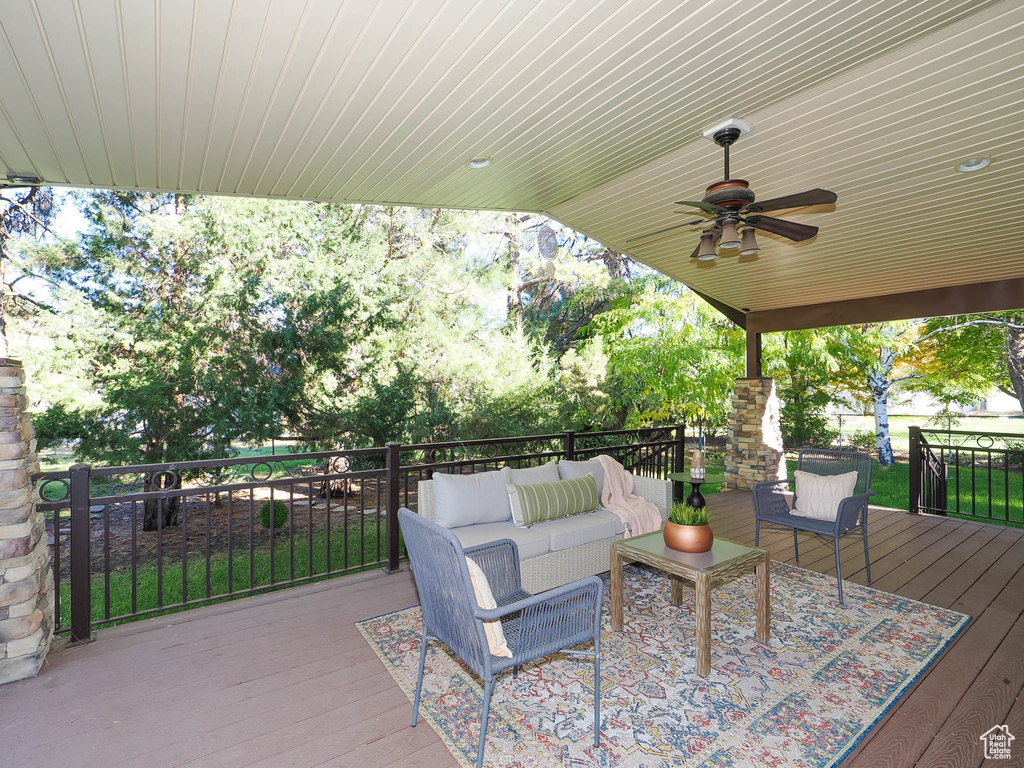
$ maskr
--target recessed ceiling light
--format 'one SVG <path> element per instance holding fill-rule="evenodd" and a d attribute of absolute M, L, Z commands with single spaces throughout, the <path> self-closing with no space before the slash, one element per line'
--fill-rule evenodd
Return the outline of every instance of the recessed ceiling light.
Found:
<path fill-rule="evenodd" d="M 991 165 L 992 159 L 988 157 L 977 157 L 975 158 L 971 158 L 960 163 L 956 166 L 956 170 L 962 172 L 972 172 L 981 170 Z"/>
<path fill-rule="evenodd" d="M 490 166 L 493 162 L 491 158 L 487 157 L 480 157 L 472 159 L 466 163 L 467 167 L 471 169 L 481 169 Z"/>

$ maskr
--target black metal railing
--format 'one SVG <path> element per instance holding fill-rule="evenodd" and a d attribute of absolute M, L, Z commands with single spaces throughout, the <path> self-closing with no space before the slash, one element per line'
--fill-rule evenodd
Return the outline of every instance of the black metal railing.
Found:
<path fill-rule="evenodd" d="M 417 507 L 417 483 L 437 472 L 468 474 L 504 466 L 524 467 L 558 459 L 587 459 L 605 452 L 636 474 L 657 478 L 682 469 L 686 431 L 680 426 L 590 433 L 571 432 L 511 438 L 404 445 L 393 443 L 375 448 L 119 467 L 94 467 L 81 463 L 65 471 L 39 473 L 33 477 L 40 508 L 48 518 L 53 552 L 55 608 L 58 630 L 78 641 L 88 639 L 96 627 L 377 567 L 394 572 L 404 556 L 396 515 L 400 506 Z"/>
<path fill-rule="evenodd" d="M 1024 525 L 1024 435 L 970 430 L 930 429 L 910 427 L 910 512 L 955 516 L 1013 525 Z"/>

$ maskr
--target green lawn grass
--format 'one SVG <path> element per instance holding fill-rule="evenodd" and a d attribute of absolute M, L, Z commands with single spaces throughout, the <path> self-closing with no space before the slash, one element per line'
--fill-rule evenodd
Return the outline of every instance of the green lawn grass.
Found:
<path fill-rule="evenodd" d="M 181 557 L 165 557 L 160 582 L 158 565 L 154 563 L 139 565 L 135 580 L 137 612 L 168 606 L 163 612 L 172 612 L 195 606 L 183 604 L 183 580 L 189 602 L 207 599 L 207 568 L 205 556 L 195 556 L 187 558 L 184 579 Z M 271 551 L 267 544 L 254 552 L 252 562 L 252 580 L 250 584 L 250 561 L 248 548 L 237 548 L 229 560 L 226 552 L 211 554 L 209 565 L 210 577 L 210 597 L 220 598 L 209 602 L 218 602 L 229 599 L 229 570 L 231 592 L 271 586 Z M 294 560 L 290 560 L 290 544 L 284 531 L 274 547 L 273 584 L 287 586 L 293 575 L 297 579 L 313 575 L 312 581 L 328 577 L 326 531 L 314 531 L 311 570 L 308 534 L 297 531 L 294 538 Z M 368 518 L 362 542 L 358 525 L 350 526 L 347 543 L 342 530 L 331 530 L 331 570 L 353 572 L 378 567 L 385 556 L 384 523 L 378 538 L 375 519 L 371 526 Z M 127 569 L 112 572 L 109 577 L 110 617 L 117 617 L 132 613 L 132 571 Z M 111 625 L 135 620 L 133 617 L 107 620 L 104 574 L 93 575 L 91 589 L 92 621 Z M 70 582 L 65 579 L 61 584 L 60 626 L 70 625 Z"/>
<path fill-rule="evenodd" d="M 1024 418 L 967 417 L 952 425 L 952 430 L 994 432 L 1024 435 Z M 945 421 L 940 422 L 932 421 L 928 416 L 890 416 L 889 421 L 891 443 L 894 450 L 904 452 L 909 451 L 909 426 L 944 429 L 948 426 Z M 874 416 L 858 416 L 842 416 L 844 445 L 847 445 L 852 432 L 869 432 L 874 435 Z M 830 422 L 831 429 L 838 429 L 839 425 L 837 417 L 831 417 Z"/>

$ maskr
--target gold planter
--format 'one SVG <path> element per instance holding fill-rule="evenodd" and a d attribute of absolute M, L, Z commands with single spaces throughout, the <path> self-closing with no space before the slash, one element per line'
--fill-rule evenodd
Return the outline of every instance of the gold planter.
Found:
<path fill-rule="evenodd" d="M 686 526 L 667 521 L 663 530 L 665 544 L 670 548 L 678 551 L 690 553 L 701 553 L 709 551 L 712 547 L 714 538 L 710 525 L 696 526 Z"/>

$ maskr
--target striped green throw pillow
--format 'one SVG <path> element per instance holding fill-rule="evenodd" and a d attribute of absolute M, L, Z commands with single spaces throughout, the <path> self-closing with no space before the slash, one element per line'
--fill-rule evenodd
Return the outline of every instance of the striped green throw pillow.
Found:
<path fill-rule="evenodd" d="M 520 527 L 528 527 L 536 523 L 593 511 L 601 507 L 596 482 L 593 475 L 587 475 L 582 477 L 548 482 L 541 482 L 525 485 L 507 484 L 515 524 Z"/>

